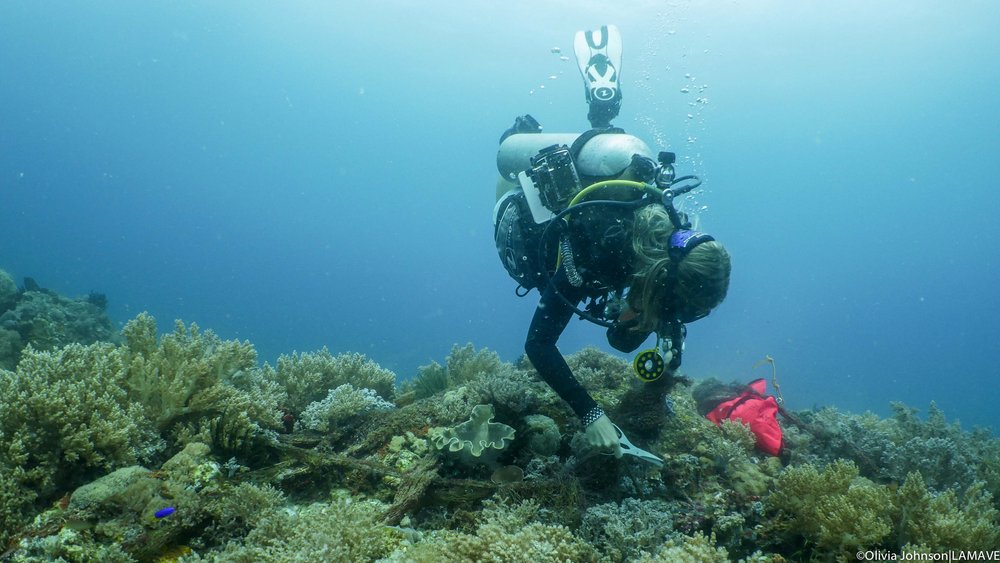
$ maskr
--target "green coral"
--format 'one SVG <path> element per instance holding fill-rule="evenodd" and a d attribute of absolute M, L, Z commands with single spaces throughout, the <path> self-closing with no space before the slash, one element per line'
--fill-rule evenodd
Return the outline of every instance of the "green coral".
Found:
<path fill-rule="evenodd" d="M 222 494 L 213 495 L 206 500 L 203 509 L 205 514 L 209 516 L 210 523 L 205 530 L 203 537 L 215 544 L 224 545 L 228 542 L 242 539 L 272 513 L 282 507 L 286 501 L 285 494 L 268 484 L 239 483 L 235 485 L 225 485 L 221 490 Z"/>
<path fill-rule="evenodd" d="M 877 547 L 892 531 L 891 509 L 893 500 L 887 488 L 876 485 L 858 475 L 858 467 L 849 461 L 837 461 L 821 471 L 811 465 L 790 467 L 778 477 L 774 490 L 766 499 L 767 507 L 776 513 L 776 519 L 771 525 L 793 535 L 799 535 L 815 545 L 818 551 L 838 556 L 846 556 L 862 549 Z"/>
<path fill-rule="evenodd" d="M 22 350 L 29 344 L 36 350 L 53 350 L 71 343 L 90 344 L 97 342 L 115 342 L 117 338 L 114 328 L 104 309 L 103 295 L 93 294 L 89 297 L 76 299 L 64 297 L 45 289 L 35 289 L 19 292 L 9 274 L 0 269 L 0 368 L 14 369 Z"/>
<path fill-rule="evenodd" d="M 297 424 L 304 428 L 324 433 L 336 430 L 339 434 L 352 429 L 361 423 L 366 414 L 393 409 L 394 405 L 383 399 L 374 391 L 370 389 L 358 389 L 350 384 L 344 384 L 331 390 L 323 400 L 312 403 L 303 411 Z"/>
<path fill-rule="evenodd" d="M 716 547 L 716 539 L 714 535 L 707 537 L 700 532 L 692 536 L 684 536 L 679 540 L 670 540 L 661 547 L 653 554 L 645 554 L 637 560 L 641 563 L 728 563 L 730 559 L 725 549 Z"/>
<path fill-rule="evenodd" d="M 484 452 L 491 449 L 502 450 L 506 445 L 508 440 L 513 440 L 515 433 L 515 429 L 505 424 L 492 422 L 494 415 L 492 405 L 476 405 L 473 409 L 470 419 L 452 428 L 445 429 L 433 438 L 434 446 L 440 450 L 446 449 L 450 452 L 462 452 L 476 458 L 482 457 Z"/>
<path fill-rule="evenodd" d="M 642 500 L 629 498 L 617 503 L 607 503 L 588 508 L 584 514 L 578 534 L 605 555 L 616 561 L 632 560 L 637 557 L 644 551 L 653 551 L 671 537 L 673 530 L 673 516 L 670 504 L 661 500 Z"/>
<path fill-rule="evenodd" d="M 528 415 L 524 420 L 525 432 L 528 450 L 535 456 L 545 457 L 555 454 L 561 444 L 562 436 L 558 426 L 554 420 L 544 415 Z"/>
<path fill-rule="evenodd" d="M 345 496 L 330 503 L 316 503 L 300 509 L 276 510 L 269 512 L 246 537 L 243 543 L 230 543 L 219 553 L 209 559 L 217 561 L 265 561 L 277 563 L 307 561 L 371 561 L 388 556 L 403 539 L 402 533 L 381 523 L 386 507 L 375 501 L 359 501 Z M 203 560 L 197 556 L 190 559 L 196 561 Z"/>
<path fill-rule="evenodd" d="M 279 406 L 284 398 L 284 391 L 278 383 L 267 379 L 256 366 L 256 351 L 249 342 L 224 341 L 211 331 L 202 332 L 196 324 L 186 325 L 180 321 L 175 321 L 175 330 L 158 340 L 155 318 L 143 312 L 123 328 L 125 343 L 122 349 L 127 367 L 127 375 L 124 385 L 132 399 L 143 405 L 145 415 L 162 435 L 167 436 L 179 447 L 193 441 L 209 441 L 223 454 L 245 455 L 255 446 L 273 442 L 275 431 L 281 427 Z"/>
<path fill-rule="evenodd" d="M 15 373 L 0 371 L 0 456 L 16 469 L 15 480 L 48 499 L 98 473 L 150 459 L 164 446 L 144 414 L 142 406 L 130 398 L 123 387 L 127 374 L 122 353 L 111 344 L 71 345 L 49 353 L 27 348 Z"/>
<path fill-rule="evenodd" d="M 102 544 L 93 538 L 91 533 L 74 529 L 70 527 L 64 527 L 51 536 L 31 538 L 21 542 L 16 554 L 11 560 L 21 563 L 63 562 L 68 561 L 83 563 L 133 563 L 137 560 L 127 553 L 119 544 Z"/>
<path fill-rule="evenodd" d="M 454 345 L 444 367 L 436 362 L 419 367 L 417 376 L 405 384 L 404 392 L 413 392 L 417 399 L 426 398 L 444 391 L 450 387 L 456 387 L 486 375 L 501 372 L 505 366 L 496 353 L 485 348 L 477 351 L 470 342 L 463 346 Z"/>
<path fill-rule="evenodd" d="M 23 468 L 16 468 L 0 462 L 0 546 L 6 545 L 16 531 L 29 521 L 30 509 L 37 497 L 37 493 L 22 484 L 28 480 Z M 0 434 L 0 444 L 4 444 L 4 438 Z"/>
<path fill-rule="evenodd" d="M 420 563 L 481 561 L 490 562 L 527 561 L 542 563 L 598 561 L 598 555 L 595 549 L 584 541 L 575 537 L 569 528 L 559 524 L 538 521 L 540 506 L 531 500 L 512 506 L 489 503 L 478 517 L 474 533 L 447 531 L 436 532 L 411 541 L 404 542 L 386 561 Z"/>
<path fill-rule="evenodd" d="M 1000 513 L 993 507 L 991 495 L 986 491 L 984 482 L 977 482 L 968 488 L 961 497 L 952 489 L 935 496 L 929 491 L 920 473 L 911 472 L 903 486 L 898 489 L 895 501 L 898 515 L 896 519 L 899 523 L 897 535 L 903 544 L 909 544 L 909 549 L 924 552 L 943 552 L 949 550 L 977 550 L 989 546 L 1000 546 Z"/>
<path fill-rule="evenodd" d="M 333 356 L 326 347 L 316 352 L 298 353 L 279 356 L 275 369 L 265 364 L 264 377 L 280 384 L 288 395 L 284 406 L 287 411 L 296 414 L 300 413 L 311 403 L 323 400 L 331 390 L 348 383 L 357 388 L 371 389 L 384 399 L 391 401 L 395 396 L 395 385 L 396 377 L 394 373 L 381 367 L 361 354 L 349 353 Z"/>

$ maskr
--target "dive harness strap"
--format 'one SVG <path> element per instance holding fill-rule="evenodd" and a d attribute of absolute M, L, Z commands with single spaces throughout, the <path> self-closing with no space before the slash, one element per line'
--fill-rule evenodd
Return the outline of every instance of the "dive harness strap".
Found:
<path fill-rule="evenodd" d="M 570 154 L 575 164 L 579 157 L 581 151 L 588 142 L 595 137 L 602 134 L 625 134 L 625 130 L 618 127 L 604 127 L 602 128 L 593 128 L 583 133 L 575 139 L 570 148 Z"/>

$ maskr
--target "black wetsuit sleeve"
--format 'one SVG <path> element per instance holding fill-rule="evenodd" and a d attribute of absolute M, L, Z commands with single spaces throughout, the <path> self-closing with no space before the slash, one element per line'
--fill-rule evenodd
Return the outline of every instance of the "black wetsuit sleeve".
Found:
<path fill-rule="evenodd" d="M 564 271 L 561 267 L 552 278 L 544 291 L 531 321 L 525 346 L 527 356 L 541 377 L 562 399 L 566 401 L 576 414 L 582 419 L 598 405 L 587 391 L 574 376 L 568 365 L 556 346 L 558 339 L 574 314 L 573 308 L 564 302 L 556 292 L 556 285 L 565 297 L 572 303 L 579 303 L 585 296 L 582 290 L 571 285 L 566 278 Z"/>

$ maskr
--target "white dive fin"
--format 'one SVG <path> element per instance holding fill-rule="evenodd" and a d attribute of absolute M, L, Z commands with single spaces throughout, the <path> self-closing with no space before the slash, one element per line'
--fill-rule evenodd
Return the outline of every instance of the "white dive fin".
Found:
<path fill-rule="evenodd" d="M 587 91 L 587 103 L 612 103 L 620 99 L 619 82 L 622 60 L 622 39 L 617 27 L 613 25 L 606 25 L 595 31 L 577 31 L 574 42 L 574 51 Z"/>

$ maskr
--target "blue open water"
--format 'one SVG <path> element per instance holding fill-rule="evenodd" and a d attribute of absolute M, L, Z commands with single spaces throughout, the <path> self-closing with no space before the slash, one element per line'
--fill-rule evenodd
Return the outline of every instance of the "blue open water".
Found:
<path fill-rule="evenodd" d="M 495 255 L 491 228 L 497 138 L 516 116 L 530 111 L 550 132 L 579 131 L 587 126 L 582 86 L 572 56 L 573 32 L 615 22 L 624 35 L 623 109 L 615 124 L 680 157 L 680 172 L 702 175 L 705 189 L 687 204 L 701 210 L 702 227 L 724 242 L 735 257 L 731 291 L 723 307 L 690 328 L 685 368 L 690 375 L 746 380 L 766 373 L 751 367 L 767 353 L 775 358 L 784 396 L 793 408 L 832 404 L 849 410 L 887 413 L 889 400 L 924 408 L 932 400 L 965 426 L 993 424 L 1000 372 L 997 156 L 1000 152 L 999 4 L 990 0 L 887 2 L 774 0 L 642 2 L 395 2 L 0 2 L 0 268 L 69 295 L 106 292 L 112 317 L 119 324 L 148 309 L 168 331 L 175 317 L 255 344 L 265 362 L 294 350 L 361 351 L 405 378 L 467 340 L 514 360 L 520 353 L 535 297 L 519 299 Z M 605 342 L 600 329 L 575 321 L 561 343 L 565 352 Z"/>

